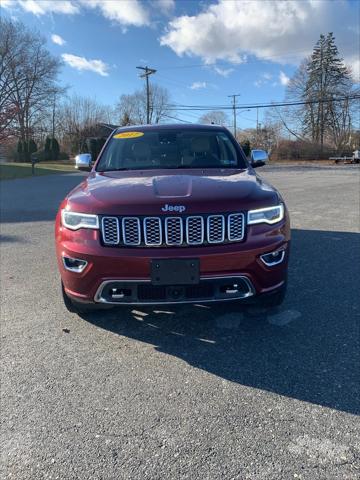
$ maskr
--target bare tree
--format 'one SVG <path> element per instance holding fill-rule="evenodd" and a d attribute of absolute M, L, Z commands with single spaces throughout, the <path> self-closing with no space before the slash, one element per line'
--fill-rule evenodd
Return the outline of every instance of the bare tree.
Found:
<path fill-rule="evenodd" d="M 58 130 L 62 138 L 62 141 L 67 149 L 74 153 L 78 152 L 85 139 L 89 137 L 96 136 L 99 123 L 111 123 L 112 117 L 112 109 L 101 104 L 91 98 L 74 95 L 68 98 L 59 106 L 58 117 Z"/>
<path fill-rule="evenodd" d="M 15 121 L 18 111 L 17 107 L 14 101 L 15 89 L 15 85 L 12 79 L 12 64 L 19 62 L 19 52 L 17 48 L 14 48 L 14 41 L 15 33 L 12 28 L 12 24 L 1 19 L 0 20 L 0 138 L 2 143 L 16 133 L 15 128 Z"/>
<path fill-rule="evenodd" d="M 222 125 L 224 126 L 229 124 L 229 119 L 227 115 L 224 111 L 216 110 L 212 111 L 210 111 L 204 114 L 199 118 L 199 122 L 203 124 L 209 124 Z"/>
<path fill-rule="evenodd" d="M 9 127 L 9 113 L 14 132 L 20 139 L 26 141 L 33 137 L 37 126 L 41 121 L 42 117 L 47 113 L 49 104 L 56 86 L 55 82 L 60 66 L 59 60 L 51 55 L 45 48 L 45 40 L 36 32 L 30 31 L 24 24 L 6 19 L 0 19 L 0 42 L 1 78 L 0 82 L 2 115 L 5 111 L 5 121 L 2 120 L 3 127 L 7 123 Z"/>
<path fill-rule="evenodd" d="M 255 128 L 242 129 L 237 132 L 237 138 L 240 144 L 243 145 L 248 141 L 252 149 L 263 149 L 270 153 L 276 146 L 280 139 L 278 130 L 273 126 L 269 124 L 257 129 Z"/>
<path fill-rule="evenodd" d="M 146 124 L 147 120 L 147 103 L 146 90 L 144 87 L 142 90 L 138 90 L 131 94 L 125 94 L 121 96 L 116 108 L 116 112 L 120 123 L 124 125 L 139 124 Z M 170 96 L 168 90 L 165 88 L 152 83 L 150 86 L 150 123 L 160 123 L 171 110 L 169 107 Z"/>
<path fill-rule="evenodd" d="M 351 149 L 351 145 L 353 128 L 353 118 L 360 118 L 360 101 L 355 101 L 345 97 L 344 100 L 329 103 L 327 113 L 328 116 L 327 121 L 327 128 L 325 132 L 325 139 L 327 143 L 335 148 L 337 152 L 341 153 L 350 149 Z M 360 89 L 352 89 L 351 95 L 360 94 Z"/>

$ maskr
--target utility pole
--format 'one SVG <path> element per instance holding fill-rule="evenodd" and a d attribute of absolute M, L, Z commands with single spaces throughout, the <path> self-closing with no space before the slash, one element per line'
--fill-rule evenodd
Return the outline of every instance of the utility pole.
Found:
<path fill-rule="evenodd" d="M 233 99 L 233 115 L 234 133 L 234 137 L 236 138 L 236 103 L 236 97 L 240 96 L 240 94 L 235 94 L 231 95 L 228 95 L 228 97 Z"/>
<path fill-rule="evenodd" d="M 147 66 L 145 67 L 136 67 L 136 68 L 144 71 L 144 73 L 139 77 L 147 79 L 146 80 L 146 84 L 147 100 L 147 124 L 150 124 L 150 95 L 149 76 L 152 74 L 156 73 L 156 70 L 148 67 Z"/>

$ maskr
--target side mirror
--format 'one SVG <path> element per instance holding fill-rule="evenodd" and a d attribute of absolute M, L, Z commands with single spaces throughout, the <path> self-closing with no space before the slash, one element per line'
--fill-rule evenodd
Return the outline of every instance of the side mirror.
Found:
<path fill-rule="evenodd" d="M 268 155 L 266 151 L 262 150 L 252 150 L 251 153 L 251 164 L 253 168 L 255 168 L 263 166 L 267 163 L 268 159 Z"/>
<path fill-rule="evenodd" d="M 75 157 L 75 168 L 82 171 L 91 171 L 92 165 L 91 166 L 92 162 L 91 154 L 87 153 L 83 153 L 85 154 L 80 154 Z"/>

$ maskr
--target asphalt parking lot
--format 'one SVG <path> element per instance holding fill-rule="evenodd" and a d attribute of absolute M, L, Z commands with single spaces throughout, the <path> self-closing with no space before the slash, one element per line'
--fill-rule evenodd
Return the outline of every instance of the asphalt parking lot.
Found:
<path fill-rule="evenodd" d="M 261 174 L 281 191 L 289 207 L 292 220 L 292 252 L 287 300 L 275 315 L 247 311 L 232 303 L 208 307 L 200 306 L 125 308 L 92 314 L 84 319 L 68 313 L 62 303 L 54 253 L 53 220 L 59 202 L 81 179 L 80 174 L 51 176 L 1 182 L 1 459 L 0 478 L 29 479 L 310 479 L 360 479 L 359 324 L 360 245 L 359 224 L 359 168 L 350 166 L 325 168 L 287 167 L 266 167 Z"/>

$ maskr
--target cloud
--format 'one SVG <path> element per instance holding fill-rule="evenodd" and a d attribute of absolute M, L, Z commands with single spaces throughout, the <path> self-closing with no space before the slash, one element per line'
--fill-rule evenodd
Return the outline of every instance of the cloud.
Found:
<path fill-rule="evenodd" d="M 153 3 L 154 8 L 158 9 L 160 12 L 166 15 L 170 14 L 174 9 L 175 7 L 175 0 L 152 0 L 152 5 Z"/>
<path fill-rule="evenodd" d="M 123 0 L 120 2 L 116 2 L 112 0 L 80 0 L 81 4 L 86 8 L 99 9 L 104 17 L 117 23 L 124 26 L 132 25 L 135 26 L 142 26 L 149 25 L 150 23 L 149 13 L 144 8 L 142 4 L 137 0 Z"/>
<path fill-rule="evenodd" d="M 235 70 L 232 68 L 222 69 L 222 68 L 215 66 L 214 69 L 215 72 L 224 77 L 226 78 Z"/>
<path fill-rule="evenodd" d="M 1 0 L 1 4 L 0 7 L 7 9 L 11 9 L 14 8 L 16 2 L 14 1 L 16 0 Z"/>
<path fill-rule="evenodd" d="M 290 78 L 282 71 L 280 71 L 279 76 L 279 80 L 281 85 L 283 86 L 287 86 L 290 80 Z"/>
<path fill-rule="evenodd" d="M 79 12 L 79 9 L 75 1 L 69 0 L 56 0 L 58 1 L 50 0 L 18 0 L 17 4 L 22 7 L 22 9 L 28 12 L 38 16 L 43 15 L 50 13 L 75 14 Z"/>
<path fill-rule="evenodd" d="M 138 0 L 123 0 L 119 1 L 109 0 L 1 0 L 1 6 L 11 9 L 18 5 L 24 10 L 37 16 L 53 13 L 70 14 L 75 14 L 80 12 L 81 8 L 86 9 L 98 9 L 104 17 L 117 23 L 124 26 L 132 25 L 137 26 L 150 25 L 149 13 Z"/>
<path fill-rule="evenodd" d="M 254 80 L 254 85 L 259 88 L 264 85 L 268 84 L 273 77 L 273 75 L 267 72 L 265 72 L 261 74 L 260 78 L 258 78 L 255 82 Z"/>
<path fill-rule="evenodd" d="M 306 55 L 310 53 L 320 34 L 333 31 L 336 37 L 340 52 L 345 58 L 354 53 L 355 47 L 358 43 L 357 30 L 357 8 L 353 2 L 330 2 L 326 0 L 297 0 L 289 1 L 275 0 L 271 1 L 255 0 L 219 0 L 216 4 L 205 5 L 196 15 L 184 15 L 174 18 L 168 23 L 166 31 L 159 40 L 161 44 L 169 47 L 179 56 L 199 56 L 207 63 L 223 60 L 235 63 L 241 61 L 243 54 L 251 54 L 260 59 L 266 59 L 283 64 L 289 63 L 296 64 Z"/>
<path fill-rule="evenodd" d="M 204 82 L 196 81 L 198 82 L 193 82 L 193 83 L 189 88 L 193 90 L 203 89 L 207 87 L 207 83 L 203 81 Z"/>
<path fill-rule="evenodd" d="M 347 60 L 347 64 L 350 68 L 351 70 L 352 76 L 355 82 L 360 83 L 360 62 L 359 55 L 353 55 L 355 56 L 350 56 L 345 60 Z"/>
<path fill-rule="evenodd" d="M 108 72 L 109 66 L 101 60 L 96 59 L 92 60 L 89 60 L 84 57 L 77 56 L 72 54 L 62 54 L 62 58 L 67 64 L 76 69 L 81 71 L 85 70 L 92 71 L 102 76 L 109 76 Z"/>
<path fill-rule="evenodd" d="M 51 39 L 53 43 L 61 46 L 65 44 L 66 42 L 61 36 L 56 34 L 52 34 L 51 37 Z"/>

